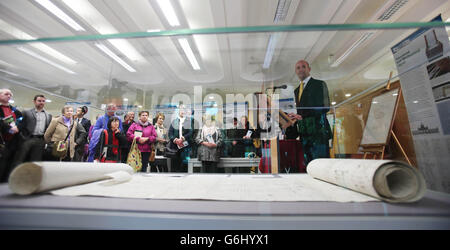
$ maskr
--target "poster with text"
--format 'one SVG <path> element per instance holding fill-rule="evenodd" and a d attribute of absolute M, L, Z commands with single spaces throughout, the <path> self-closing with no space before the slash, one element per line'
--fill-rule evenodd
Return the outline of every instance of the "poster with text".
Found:
<path fill-rule="evenodd" d="M 418 166 L 424 175 L 429 189 L 450 193 L 450 169 L 449 165 L 450 159 L 450 50 L 449 39 L 445 27 L 435 27 L 431 28 L 421 28 L 391 48 L 398 71 L 405 102 L 414 143 Z M 442 17 L 438 16 L 431 22 L 442 22 Z"/>

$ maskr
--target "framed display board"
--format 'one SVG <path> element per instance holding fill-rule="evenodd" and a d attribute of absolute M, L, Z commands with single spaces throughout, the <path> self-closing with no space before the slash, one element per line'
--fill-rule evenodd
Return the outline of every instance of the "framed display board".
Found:
<path fill-rule="evenodd" d="M 399 88 L 394 89 L 383 93 L 373 98 L 370 108 L 366 124 L 363 133 L 362 139 L 360 145 L 364 147 L 365 146 L 387 145 L 389 137 L 392 127 L 396 109 L 398 101 L 399 92 Z"/>

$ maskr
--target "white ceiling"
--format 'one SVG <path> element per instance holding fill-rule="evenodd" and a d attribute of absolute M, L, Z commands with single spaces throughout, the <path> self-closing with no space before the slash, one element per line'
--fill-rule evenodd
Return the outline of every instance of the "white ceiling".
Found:
<path fill-rule="evenodd" d="M 305 58 L 311 63 L 313 77 L 326 80 L 333 101 L 342 102 L 346 93 L 355 94 L 387 79 L 390 71 L 397 72 L 389 48 L 412 32 L 411 30 L 373 30 L 373 35 L 358 48 L 337 67 L 331 67 L 332 63 L 363 35 L 369 31 L 324 31 L 265 33 L 248 33 L 155 37 L 93 41 L 77 41 L 0 45 L 0 86 L 6 78 L 32 87 L 31 91 L 35 92 L 41 89 L 67 98 L 90 102 L 98 107 L 114 98 L 121 100 L 128 98 L 130 104 L 143 105 L 150 108 L 152 104 L 160 104 L 161 100 L 167 100 L 176 93 L 193 94 L 193 86 L 202 86 L 204 95 L 211 93 L 249 93 L 261 90 L 261 83 L 287 84 L 296 85 L 297 79 L 293 71 L 296 61 Z M 164 0 L 171 3 L 179 20 L 180 26 L 171 26 L 161 10 L 157 0 L 49 0 L 82 27 L 85 31 L 76 31 L 34 0 L 1 0 L 0 5 L 0 40 L 75 36 L 79 35 L 142 32 L 149 30 L 171 30 L 278 25 L 364 23 L 376 23 L 379 16 L 397 0 L 291 0 L 283 21 L 273 21 L 280 0 Z M 445 0 L 408 0 L 391 18 L 383 22 L 427 22 L 440 13 L 445 21 L 450 15 L 450 2 Z M 199 62 L 200 70 L 193 69 L 179 42 L 178 38 L 186 38 Z M 102 44 L 137 71 L 130 72 L 108 56 L 98 47 L 98 43 Z M 269 69 L 263 69 L 264 60 L 271 35 L 277 40 Z M 35 58 L 24 51 L 33 53 L 64 67 L 64 69 Z"/>

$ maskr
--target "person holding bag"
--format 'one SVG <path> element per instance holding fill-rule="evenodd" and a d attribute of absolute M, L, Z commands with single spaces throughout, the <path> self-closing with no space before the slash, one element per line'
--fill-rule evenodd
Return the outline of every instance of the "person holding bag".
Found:
<path fill-rule="evenodd" d="M 127 138 L 130 143 L 135 139 L 139 149 L 141 153 L 142 165 L 141 172 L 146 172 L 152 150 L 152 146 L 151 144 L 155 142 L 157 137 L 155 129 L 152 124 L 148 121 L 149 113 L 148 111 L 139 111 L 139 118 L 138 122 L 132 124 L 127 132 Z M 156 172 L 156 170 L 152 167 L 150 172 Z"/>
<path fill-rule="evenodd" d="M 82 125 L 78 121 L 78 119 L 73 119 L 73 107 L 66 105 L 61 109 L 62 116 L 54 118 L 51 122 L 44 134 L 44 139 L 47 144 L 47 151 L 52 152 L 54 160 L 66 161 L 70 161 L 74 158 L 75 150 L 75 146 L 85 144 L 86 132 Z M 64 147 L 66 149 L 66 153 L 62 152 Z M 58 151 L 62 154 L 54 155 Z"/>
<path fill-rule="evenodd" d="M 108 129 L 102 130 L 99 141 L 96 146 L 95 151 L 95 161 L 100 162 L 120 163 L 122 159 L 127 157 L 122 156 L 122 148 L 128 144 L 126 135 L 120 131 L 119 124 L 119 118 L 115 117 L 111 117 L 108 122 L 107 127 Z"/>

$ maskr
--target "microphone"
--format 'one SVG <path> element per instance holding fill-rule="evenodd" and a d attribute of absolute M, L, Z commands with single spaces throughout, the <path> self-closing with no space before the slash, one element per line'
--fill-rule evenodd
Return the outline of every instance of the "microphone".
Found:
<path fill-rule="evenodd" d="M 287 85 L 280 85 L 282 86 L 277 86 L 266 88 L 269 89 L 274 89 L 272 90 L 281 89 L 286 89 L 287 87 Z"/>

